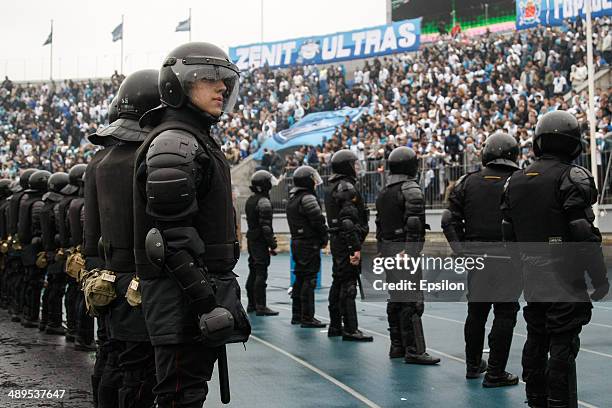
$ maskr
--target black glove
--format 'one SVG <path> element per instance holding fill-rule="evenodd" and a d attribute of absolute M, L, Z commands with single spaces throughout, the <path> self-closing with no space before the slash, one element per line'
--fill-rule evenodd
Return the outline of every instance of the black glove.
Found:
<path fill-rule="evenodd" d="M 604 283 L 596 287 L 594 292 L 590 295 L 590 298 L 594 301 L 599 301 L 604 298 L 608 294 L 610 287 L 610 285 L 607 279 Z"/>

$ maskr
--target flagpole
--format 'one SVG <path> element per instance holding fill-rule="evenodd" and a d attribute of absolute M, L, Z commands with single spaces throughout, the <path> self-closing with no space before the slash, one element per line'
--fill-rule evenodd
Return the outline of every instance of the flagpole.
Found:
<path fill-rule="evenodd" d="M 122 76 L 123 74 L 123 62 L 124 56 L 123 58 L 124 48 L 124 16 L 122 13 L 121 28 L 121 53 L 120 72 Z"/>
<path fill-rule="evenodd" d="M 50 53 L 50 79 L 52 82 L 53 78 L 53 19 L 51 19 L 51 34 Z"/>
<path fill-rule="evenodd" d="M 192 19 L 191 12 L 191 8 L 189 8 L 189 42 L 191 42 L 192 24 L 192 22 L 191 17 Z"/>
<path fill-rule="evenodd" d="M 596 137 L 595 115 L 594 92 L 594 79 L 592 25 L 591 5 L 591 1 L 586 1 L 586 8 L 585 12 L 586 16 L 586 31 L 587 53 L 588 85 L 588 118 L 590 133 L 590 150 L 591 172 L 595 182 L 595 186 L 599 188 L 598 179 L 597 154 Z M 599 221 L 599 206 L 597 201 L 593 206 L 595 216 L 594 225 L 598 227 Z"/>

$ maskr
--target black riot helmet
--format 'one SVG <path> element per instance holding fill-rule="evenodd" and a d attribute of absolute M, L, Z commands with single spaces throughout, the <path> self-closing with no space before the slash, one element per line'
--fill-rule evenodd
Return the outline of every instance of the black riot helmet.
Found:
<path fill-rule="evenodd" d="M 188 105 L 197 110 L 190 102 L 188 96 L 193 84 L 198 81 L 215 81 L 222 80 L 227 88 L 223 95 L 222 112 L 231 112 L 237 99 L 239 86 L 239 70 L 236 65 L 232 63 L 226 53 L 220 48 L 210 43 L 198 42 L 190 42 L 177 47 L 168 54 L 160 71 L 158 84 L 161 101 L 167 106 L 178 108 Z"/>
<path fill-rule="evenodd" d="M 334 153 L 331 159 L 331 164 L 333 173 L 352 177 L 356 179 L 357 173 L 355 168 L 358 158 L 355 153 L 347 149 L 343 149 L 338 151 Z"/>
<path fill-rule="evenodd" d="M 33 173 L 29 179 L 29 189 L 40 192 L 47 192 L 49 178 L 51 177 L 51 172 L 44 170 L 39 170 Z"/>
<path fill-rule="evenodd" d="M 69 171 L 69 184 L 75 186 L 81 186 L 83 182 L 83 176 L 88 165 L 84 164 L 75 164 Z"/>
<path fill-rule="evenodd" d="M 269 172 L 265 170 L 259 170 L 254 173 L 251 178 L 251 184 L 250 188 L 253 192 L 266 194 L 270 191 L 272 187 L 278 185 L 278 179 L 274 175 Z"/>
<path fill-rule="evenodd" d="M 293 174 L 293 182 L 296 187 L 300 187 L 312 190 L 317 186 L 323 183 L 323 182 L 319 174 L 315 169 L 311 167 L 306 165 L 302 165 L 295 170 Z"/>
<path fill-rule="evenodd" d="M 9 179 L 0 179 L 0 199 L 3 199 L 11 195 L 11 187 L 12 181 Z"/>
<path fill-rule="evenodd" d="M 27 169 L 20 175 L 19 182 L 22 189 L 28 189 L 29 187 L 29 178 L 38 170 L 36 169 Z"/>
<path fill-rule="evenodd" d="M 69 184 L 69 175 L 64 172 L 58 172 L 51 175 L 48 180 L 48 191 L 53 192 L 59 193 L 65 186 Z"/>
<path fill-rule="evenodd" d="M 143 69 L 135 72 L 127 76 L 121 85 L 116 96 L 117 100 L 117 104 L 118 118 L 123 118 L 137 120 L 147 111 L 154 108 L 160 104 L 160 100 L 158 88 L 158 83 L 159 71 L 152 69 Z"/>
<path fill-rule="evenodd" d="M 582 145 L 581 128 L 576 118 L 571 114 L 565 111 L 558 110 L 544 114 L 537 123 L 533 141 L 535 155 L 539 157 L 547 153 L 560 156 L 572 160 L 578 156 L 582 150 Z"/>
<path fill-rule="evenodd" d="M 400 174 L 407 175 L 414 178 L 417 174 L 418 168 L 418 160 L 416 154 L 412 149 L 405 146 L 394 148 L 387 160 L 387 168 L 391 174 Z"/>
<path fill-rule="evenodd" d="M 493 165 L 504 165 L 516 168 L 518 168 L 517 162 L 519 153 L 519 146 L 517 140 L 508 134 L 503 132 L 496 132 L 485 140 L 482 152 L 482 163 L 484 166 Z"/>
<path fill-rule="evenodd" d="M 116 95 L 112 100 L 109 106 L 108 120 L 109 124 L 114 122 L 115 121 L 119 118 L 118 105 L 118 98 Z"/>

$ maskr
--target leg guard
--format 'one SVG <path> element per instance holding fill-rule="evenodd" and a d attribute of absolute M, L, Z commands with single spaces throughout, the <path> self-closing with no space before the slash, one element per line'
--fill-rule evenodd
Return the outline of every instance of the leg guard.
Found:
<path fill-rule="evenodd" d="M 405 350 L 402 340 L 402 336 L 400 322 L 400 312 L 402 307 L 402 303 L 392 302 L 387 302 L 387 317 L 389 325 L 390 339 L 391 342 L 389 354 L 390 358 L 399 358 L 404 356 Z"/>
<path fill-rule="evenodd" d="M 311 321 L 314 317 L 315 311 L 314 296 L 314 292 L 316 285 L 316 277 L 305 277 L 301 290 L 300 296 L 301 302 L 301 319 Z"/>
<path fill-rule="evenodd" d="M 156 384 L 155 373 L 155 360 L 153 348 L 150 343 L 139 342 L 141 343 L 127 342 L 125 345 L 125 350 L 120 356 L 120 365 L 123 375 L 123 380 L 121 388 L 119 390 L 119 408 L 148 408 L 152 406 L 154 402 L 153 388 Z"/>
<path fill-rule="evenodd" d="M 267 266 L 258 264 L 256 267 L 256 273 L 254 287 L 255 303 L 257 308 L 266 308 L 266 293 L 267 281 L 268 273 Z"/>
<path fill-rule="evenodd" d="M 340 301 L 344 326 L 344 331 L 348 333 L 353 333 L 357 331 L 358 327 L 358 321 L 355 301 L 357 293 L 356 281 L 351 279 L 351 280 L 342 281 L 340 293 Z"/>
<path fill-rule="evenodd" d="M 336 278 L 332 278 L 332 284 L 329 292 L 328 299 L 328 307 L 330 318 L 330 327 L 329 325 L 330 332 L 336 330 L 340 333 L 336 334 L 338 335 L 342 334 L 340 332 L 342 328 L 342 322 L 340 302 L 341 282 Z"/>
<path fill-rule="evenodd" d="M 481 364 L 485 333 L 485 327 L 488 315 L 491 307 L 491 303 L 486 303 L 468 302 L 468 313 L 464 328 L 466 363 L 468 371 L 477 370 Z"/>
<path fill-rule="evenodd" d="M 579 336 L 573 333 L 571 334 L 555 335 L 551 336 L 550 347 L 550 358 L 548 362 L 549 371 L 548 374 L 548 381 L 549 389 L 548 398 L 549 408 L 556 407 L 560 407 L 577 408 L 577 391 L 576 368 L 575 359 L 578 353 L 580 346 Z"/>
<path fill-rule="evenodd" d="M 498 303 L 494 305 L 494 319 L 492 328 L 488 337 L 490 350 L 489 361 L 489 374 L 494 376 L 501 375 L 505 371 L 512 342 L 513 332 L 516 322 L 516 317 L 519 307 L 519 303 Z"/>
<path fill-rule="evenodd" d="M 296 276 L 293 284 L 291 296 L 292 300 L 292 317 L 291 324 L 300 324 L 302 317 L 302 303 L 301 296 L 303 281 L 303 276 Z"/>

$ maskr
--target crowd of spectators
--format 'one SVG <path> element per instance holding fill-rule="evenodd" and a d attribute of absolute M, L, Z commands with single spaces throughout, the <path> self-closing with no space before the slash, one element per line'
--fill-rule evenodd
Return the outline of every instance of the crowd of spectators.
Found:
<path fill-rule="evenodd" d="M 456 178 L 460 172 L 453 172 L 452 167 L 461 167 L 463 171 L 474 169 L 479 165 L 479 151 L 485 138 L 495 130 L 503 130 L 517 137 L 521 144 L 521 166 L 532 160 L 531 137 L 538 117 L 549 110 L 564 109 L 572 111 L 582 121 L 586 120 L 587 91 L 576 92 L 571 90 L 585 81 L 587 75 L 585 30 L 580 20 L 560 28 L 541 27 L 518 32 L 487 34 L 470 38 L 460 33 L 445 36 L 434 43 L 423 45 L 417 53 L 397 54 L 363 62 L 348 74 L 344 65 L 326 66 L 303 66 L 284 69 L 258 68 L 241 74 L 240 98 L 233 114 L 223 117 L 214 130 L 228 159 L 235 164 L 257 151 L 267 138 L 299 121 L 306 114 L 349 107 L 362 107 L 368 111 L 356 122 L 347 121 L 337 128 L 335 135 L 321 146 L 303 148 L 289 154 L 268 152 L 263 165 L 279 174 L 286 165 L 287 169 L 306 163 L 325 169 L 333 153 L 342 148 L 349 148 L 357 153 L 367 169 L 378 168 L 380 159 L 384 159 L 396 145 L 407 145 L 415 150 L 423 162 L 423 186 L 442 195 L 448 181 Z M 85 137 L 107 121 L 109 104 L 123 78 L 115 73 L 110 80 L 70 81 L 30 84 L 14 84 L 7 77 L 0 88 L 0 155 L 2 177 L 14 177 L 20 168 L 37 167 L 54 171 L 65 170 L 75 163 L 87 162 L 94 150 Z M 596 68 L 612 63 L 612 29 L 609 18 L 600 18 L 593 25 Z M 611 131 L 612 100 L 607 89 L 597 89 L 595 99 L 598 137 L 603 150 L 604 135 Z"/>

